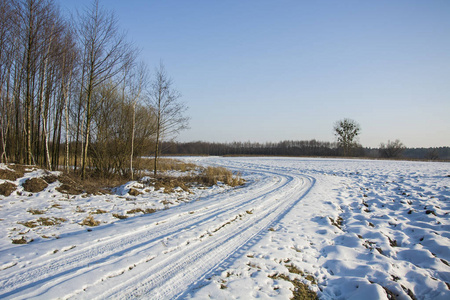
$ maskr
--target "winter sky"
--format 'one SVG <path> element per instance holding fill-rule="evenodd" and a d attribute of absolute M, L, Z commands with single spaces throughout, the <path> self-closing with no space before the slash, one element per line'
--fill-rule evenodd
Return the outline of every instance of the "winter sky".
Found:
<path fill-rule="evenodd" d="M 335 141 L 332 128 L 335 121 L 345 118 L 355 119 L 362 127 L 360 142 L 363 146 L 376 147 L 382 142 L 399 139 L 408 147 L 450 146 L 450 0 L 429 0 L 325 1 L 249 0 L 211 1 L 101 0 L 101 6 L 114 11 L 119 20 L 119 25 L 141 51 L 140 58 L 146 62 L 152 71 L 162 60 L 177 89 L 183 95 L 182 99 L 189 107 L 190 129 L 179 134 L 178 141 L 252 141 L 256 142 L 315 139 L 325 141 Z M 55 0 L 64 12 L 80 10 L 91 4 L 91 0 Z"/>

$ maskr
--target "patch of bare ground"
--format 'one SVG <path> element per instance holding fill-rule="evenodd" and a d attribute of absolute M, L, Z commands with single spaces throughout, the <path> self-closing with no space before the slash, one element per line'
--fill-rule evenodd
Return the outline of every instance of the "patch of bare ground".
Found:
<path fill-rule="evenodd" d="M 41 178 L 29 178 L 31 179 L 27 179 L 22 185 L 25 191 L 35 193 L 43 191 L 48 185 L 48 183 L 44 180 Z"/>
<path fill-rule="evenodd" d="M 77 174 L 62 174 L 56 178 L 62 183 L 61 186 L 57 187 L 56 190 L 62 193 L 66 194 L 75 195 L 79 195 L 84 193 L 94 195 L 110 194 L 109 189 L 118 186 L 125 183 L 127 179 L 120 176 L 116 176 L 102 177 L 95 173 L 91 173 L 93 174 L 89 174 L 86 180 L 82 180 Z"/>
<path fill-rule="evenodd" d="M 8 180 L 13 181 L 14 181 L 23 176 L 23 173 L 21 174 L 15 171 L 7 169 L 0 169 L 0 179 Z"/>
<path fill-rule="evenodd" d="M 16 189 L 18 187 L 14 184 L 9 182 L 5 182 L 1 184 L 0 185 L 0 195 L 6 196 L 10 196 Z"/>

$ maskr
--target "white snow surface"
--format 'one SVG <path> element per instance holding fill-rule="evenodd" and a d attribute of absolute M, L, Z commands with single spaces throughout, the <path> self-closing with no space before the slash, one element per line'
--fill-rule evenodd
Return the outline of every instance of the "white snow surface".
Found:
<path fill-rule="evenodd" d="M 116 190 L 116 195 L 80 196 L 67 196 L 56 191 L 57 181 L 39 193 L 22 192 L 20 185 L 26 178 L 40 176 L 39 172 L 31 172 L 14 182 L 20 188 L 10 196 L 0 196 L 0 299 L 126 299 L 140 297 L 146 299 L 286 299 L 292 298 L 295 279 L 308 285 L 322 299 L 388 299 L 390 293 L 398 299 L 450 299 L 450 163 L 298 158 L 262 158 L 184 157 L 180 159 L 206 166 L 223 166 L 240 173 L 247 182 L 243 187 L 231 188 L 222 185 L 207 189 L 196 189 L 190 194 L 179 189 L 174 195 L 151 190 L 137 196 L 129 196 L 128 191 L 131 186 L 146 189 L 134 181 Z M 33 221 L 40 217 L 65 218 L 59 225 L 29 228 L 17 222 Z M 81 221 L 90 214 L 103 223 L 96 227 L 81 226 Z M 153 208 L 159 210 L 152 214 L 126 213 L 133 208 Z M 23 245 L 11 244 L 12 240 L 23 236 L 34 241 Z M 112 213 L 130 216 L 125 221 L 114 218 Z M 43 215 L 33 215 L 30 210 L 44 211 Z M 91 214 L 99 209 L 108 213 Z"/>

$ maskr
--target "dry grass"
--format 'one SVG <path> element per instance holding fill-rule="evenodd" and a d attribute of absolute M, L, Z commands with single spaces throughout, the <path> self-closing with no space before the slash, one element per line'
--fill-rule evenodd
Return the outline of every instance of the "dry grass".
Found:
<path fill-rule="evenodd" d="M 92 217 L 94 216 L 89 215 L 91 216 L 86 217 L 80 224 L 80 225 L 94 227 L 99 225 L 100 223 L 101 222 L 96 220 Z"/>
<path fill-rule="evenodd" d="M 137 208 L 127 211 L 127 214 L 133 214 L 141 212 L 144 213 L 144 212 L 145 211 L 140 208 Z"/>
<path fill-rule="evenodd" d="M 62 223 L 67 221 L 66 219 L 62 218 L 50 217 L 52 218 L 46 217 L 40 217 L 39 219 L 32 221 L 22 222 L 18 222 L 18 224 L 20 224 L 29 228 L 34 228 L 38 226 L 53 226 L 58 225 Z"/>
<path fill-rule="evenodd" d="M 46 217 L 41 217 L 36 221 L 39 223 L 43 226 L 53 226 L 58 225 L 62 223 L 67 221 L 66 219 L 62 218 L 58 218 L 54 217 L 50 218 Z"/>
<path fill-rule="evenodd" d="M 42 179 L 40 178 L 32 178 L 27 180 L 23 183 L 23 187 L 25 191 L 35 193 L 43 191 L 48 185 L 48 183 Z"/>
<path fill-rule="evenodd" d="M 28 241 L 25 239 L 26 238 L 22 236 L 20 239 L 12 239 L 12 243 L 15 244 L 26 244 L 32 242 L 33 240 Z"/>
<path fill-rule="evenodd" d="M 207 167 L 202 173 L 199 177 L 202 183 L 208 186 L 216 185 L 219 181 L 230 186 L 235 187 L 244 184 L 245 182 L 240 176 L 239 174 L 235 175 L 229 170 L 225 168 L 221 167 Z"/>
<path fill-rule="evenodd" d="M 132 196 L 137 196 L 142 194 L 143 193 L 137 190 L 138 189 L 130 188 L 129 192 L 127 193 Z"/>
<path fill-rule="evenodd" d="M 245 183 L 245 180 L 242 179 L 239 174 L 235 175 L 229 170 L 225 168 L 221 167 L 209 167 L 202 169 L 198 175 L 192 175 L 175 177 L 160 175 L 144 183 L 155 186 L 155 190 L 159 190 L 163 188 L 165 193 L 170 193 L 174 192 L 174 189 L 178 187 L 189 193 L 189 187 L 198 184 L 204 186 L 212 186 L 217 184 L 220 182 L 227 185 L 234 187 L 239 186 Z"/>
<path fill-rule="evenodd" d="M 190 163 L 186 163 L 175 159 L 165 158 L 158 158 L 158 171 L 164 172 L 169 171 L 175 171 L 186 172 L 194 170 L 198 168 L 198 166 L 194 164 Z M 154 160 L 151 158 L 136 158 L 134 161 L 135 169 L 141 171 L 154 171 Z"/>
<path fill-rule="evenodd" d="M 6 196 L 10 196 L 12 192 L 14 192 L 16 190 L 17 186 L 14 184 L 9 182 L 5 182 L 1 184 L 0 185 L 0 195 Z"/>
<path fill-rule="evenodd" d="M 113 213 L 113 215 L 112 213 L 113 217 L 120 219 L 127 219 L 128 217 L 124 215 L 116 214 L 118 213 Z"/>
<path fill-rule="evenodd" d="M 14 181 L 23 176 L 23 172 L 22 174 L 20 174 L 17 172 L 11 170 L 5 169 L 0 169 L 0 179 L 9 180 Z"/>
<path fill-rule="evenodd" d="M 45 213 L 45 211 L 34 209 L 29 209 L 27 212 L 33 215 L 40 215 Z"/>

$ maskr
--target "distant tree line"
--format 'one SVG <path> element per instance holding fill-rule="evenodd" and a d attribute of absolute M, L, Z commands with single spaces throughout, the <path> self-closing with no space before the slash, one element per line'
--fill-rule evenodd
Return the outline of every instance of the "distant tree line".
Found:
<path fill-rule="evenodd" d="M 284 141 L 276 143 L 237 142 L 223 143 L 204 142 L 200 141 L 194 142 L 166 142 L 162 143 L 162 153 L 165 155 L 215 155 L 219 156 L 232 155 L 249 155 L 280 156 L 308 156 L 331 157 L 345 157 L 344 152 L 339 147 L 337 142 L 326 142 L 313 140 L 307 141 Z M 396 156 L 385 156 L 383 148 L 365 148 L 359 145 L 353 149 L 352 157 L 389 158 L 421 159 L 434 160 L 450 160 L 450 147 L 426 148 L 403 148 L 401 153 L 397 152 Z"/>
<path fill-rule="evenodd" d="M 266 155 L 295 156 L 338 156 L 342 152 L 337 143 L 331 142 L 325 142 L 314 140 L 308 141 L 284 141 L 276 143 L 266 142 L 268 143 L 240 142 L 223 143 L 195 142 L 180 143 L 176 142 L 165 142 L 162 146 L 164 155 L 214 155 Z M 364 153 L 362 148 L 358 148 L 354 152 L 357 157 Z"/>
<path fill-rule="evenodd" d="M 0 162 L 11 162 L 42 165 L 49 169 L 57 169 L 62 167 L 68 171 L 74 169 L 86 177 L 86 170 L 95 170 L 103 174 L 118 173 L 124 175 L 133 173 L 133 156 L 158 154 L 158 142 L 186 127 L 188 119 L 183 116 L 186 107 L 177 100 L 179 96 L 173 89 L 162 64 L 156 71 L 157 77 L 151 81 L 144 63 L 137 62 L 138 52 L 120 30 L 114 14 L 101 9 L 97 1 L 70 20 L 63 18 L 53 0 L 0 0 Z"/>

